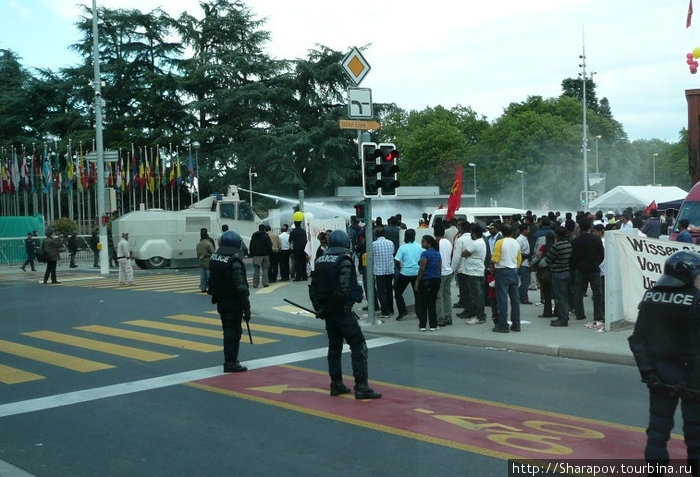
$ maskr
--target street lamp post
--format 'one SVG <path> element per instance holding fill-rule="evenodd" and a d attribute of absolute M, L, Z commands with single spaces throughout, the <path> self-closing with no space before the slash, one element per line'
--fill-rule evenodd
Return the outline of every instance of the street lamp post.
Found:
<path fill-rule="evenodd" d="M 658 155 L 658 153 L 654 153 L 653 156 L 653 181 L 652 185 L 656 186 L 656 159 Z"/>
<path fill-rule="evenodd" d="M 582 54 L 578 56 L 581 60 L 579 67 L 583 70 L 579 74 L 582 80 L 582 116 L 583 128 L 582 141 L 583 163 L 583 202 L 584 210 L 587 211 L 589 206 L 588 197 L 589 184 L 588 179 L 588 160 L 587 156 L 588 148 L 587 113 L 586 84 L 589 78 L 586 72 L 585 40 L 582 49 Z M 595 72 L 590 73 L 590 79 L 595 73 Z"/>
<path fill-rule="evenodd" d="M 249 190 L 250 204 L 251 210 L 253 207 L 253 198 L 252 193 L 253 195 L 252 184 L 252 179 L 253 177 L 257 177 L 257 173 L 252 171 L 252 167 L 253 166 L 249 167 Z"/>
<path fill-rule="evenodd" d="M 525 208 L 524 193 L 524 171 L 520 170 L 516 170 L 516 173 L 520 175 L 521 181 L 521 207 L 524 211 Z"/>
<path fill-rule="evenodd" d="M 600 172 L 599 171 L 598 164 L 598 144 L 599 140 L 603 137 L 600 135 L 599 135 L 595 136 L 596 141 L 595 146 L 596 168 L 595 166 L 595 169 L 596 173 Z"/>
<path fill-rule="evenodd" d="M 474 197 L 474 205 L 476 208 L 477 204 L 477 192 L 476 171 L 476 164 L 474 163 L 469 163 L 468 166 L 473 168 L 473 177 Z"/>

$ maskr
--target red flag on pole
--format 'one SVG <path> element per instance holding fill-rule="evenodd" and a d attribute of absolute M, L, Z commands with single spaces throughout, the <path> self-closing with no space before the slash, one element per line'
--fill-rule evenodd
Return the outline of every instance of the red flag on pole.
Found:
<path fill-rule="evenodd" d="M 691 20 L 693 12 L 692 1 L 693 0 L 689 0 L 689 4 L 688 9 L 686 23 L 686 28 L 690 27 L 691 25 Z"/>
<path fill-rule="evenodd" d="M 445 218 L 446 222 L 450 220 L 455 217 L 455 211 L 459 208 L 461 203 L 462 189 L 462 167 L 463 166 L 459 165 L 456 174 L 455 179 L 451 188 L 450 195 L 448 199 L 447 208 L 447 212 Z"/>
<path fill-rule="evenodd" d="M 654 199 L 649 205 L 643 212 L 644 215 L 649 215 L 651 210 L 657 210 L 657 205 Z"/>

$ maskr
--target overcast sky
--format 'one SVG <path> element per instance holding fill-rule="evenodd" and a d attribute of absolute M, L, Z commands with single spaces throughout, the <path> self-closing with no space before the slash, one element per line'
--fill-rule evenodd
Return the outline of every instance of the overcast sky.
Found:
<path fill-rule="evenodd" d="M 411 0 L 250 0 L 246 2 L 257 18 L 266 18 L 264 29 L 272 33 L 267 52 L 278 59 L 304 58 L 316 43 L 341 51 L 369 45 L 364 55 L 372 69 L 360 86 L 371 88 L 374 103 L 392 102 L 405 109 L 421 110 L 429 106 L 466 106 L 494 121 L 511 102 L 522 102 L 529 96 L 555 97 L 561 93 L 561 80 L 578 76 L 584 40 L 588 74 L 593 72 L 599 98 L 608 97 L 614 117 L 621 122 L 631 140 L 657 138 L 676 143 L 680 129 L 687 127 L 686 89 L 700 88 L 700 74 L 690 75 L 685 55 L 700 46 L 700 1 L 696 1 L 697 13 L 690 28 L 685 27 L 688 0 L 497 0 L 493 1 L 447 0 L 430 2 Z M 79 39 L 74 23 L 78 15 L 77 3 L 91 5 L 91 0 L 0 0 L 0 48 L 17 51 L 26 67 L 56 68 L 74 64 L 79 60 L 67 47 Z M 201 15 L 198 0 L 98 0 L 97 5 L 112 8 L 137 8 L 145 12 L 160 6 L 174 16 L 185 10 L 196 17 Z"/>

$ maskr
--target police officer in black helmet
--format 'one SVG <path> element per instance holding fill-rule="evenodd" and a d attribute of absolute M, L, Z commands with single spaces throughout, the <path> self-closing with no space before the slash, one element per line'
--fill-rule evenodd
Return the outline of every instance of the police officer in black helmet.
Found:
<path fill-rule="evenodd" d="M 356 399 L 376 399 L 381 397 L 381 393 L 375 391 L 368 386 L 367 349 L 365 339 L 352 311 L 352 304 L 362 302 L 362 289 L 359 285 L 349 249 L 350 243 L 347 233 L 341 230 L 336 230 L 331 233 L 329 240 L 329 248 L 315 262 L 315 269 L 309 289 L 310 297 L 318 318 L 324 319 L 329 342 L 328 358 L 329 374 L 331 378 L 330 395 L 334 396 L 351 393 L 350 389 L 343 383 L 341 360 L 343 341 L 347 342 L 351 350 L 351 361 L 355 383 L 354 390 Z"/>
<path fill-rule="evenodd" d="M 669 460 L 667 445 L 673 425 L 674 412 L 680 399 L 688 461 L 694 475 L 698 475 L 697 461 L 700 456 L 700 316 L 698 309 L 700 294 L 700 254 L 689 251 L 678 251 L 670 256 L 665 263 L 664 273 L 652 288 L 646 291 L 640 304 L 638 316 L 633 334 L 629 338 L 629 344 L 643 381 L 648 386 L 650 397 L 650 414 L 644 458 L 651 464 L 666 465 Z"/>
<path fill-rule="evenodd" d="M 251 315 L 249 297 L 249 290 L 245 266 L 241 259 L 242 255 L 241 249 L 242 241 L 239 234 L 231 230 L 227 230 L 221 236 L 219 249 L 210 258 L 210 274 L 208 294 L 212 296 L 212 303 L 217 304 L 217 310 L 220 315 L 223 331 L 224 363 L 223 368 L 224 372 L 244 372 L 248 369 L 241 365 L 238 360 L 239 349 L 242 332 L 242 319 L 249 323 Z"/>

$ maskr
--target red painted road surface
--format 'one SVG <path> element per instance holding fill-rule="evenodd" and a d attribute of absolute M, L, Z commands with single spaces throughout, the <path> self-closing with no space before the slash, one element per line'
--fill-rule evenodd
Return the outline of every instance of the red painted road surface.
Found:
<path fill-rule="evenodd" d="M 373 382 L 372 386 L 383 393 L 383 398 L 378 400 L 355 400 L 352 395 L 331 398 L 328 393 L 329 378 L 325 373 L 291 366 L 276 366 L 253 370 L 240 374 L 227 374 L 191 383 L 195 387 L 269 404 L 381 431 L 500 458 L 545 459 L 641 459 L 646 437 L 643 429 L 471 398 L 390 384 Z M 684 459 L 686 455 L 682 440 L 675 438 L 668 443 L 672 458 Z"/>

